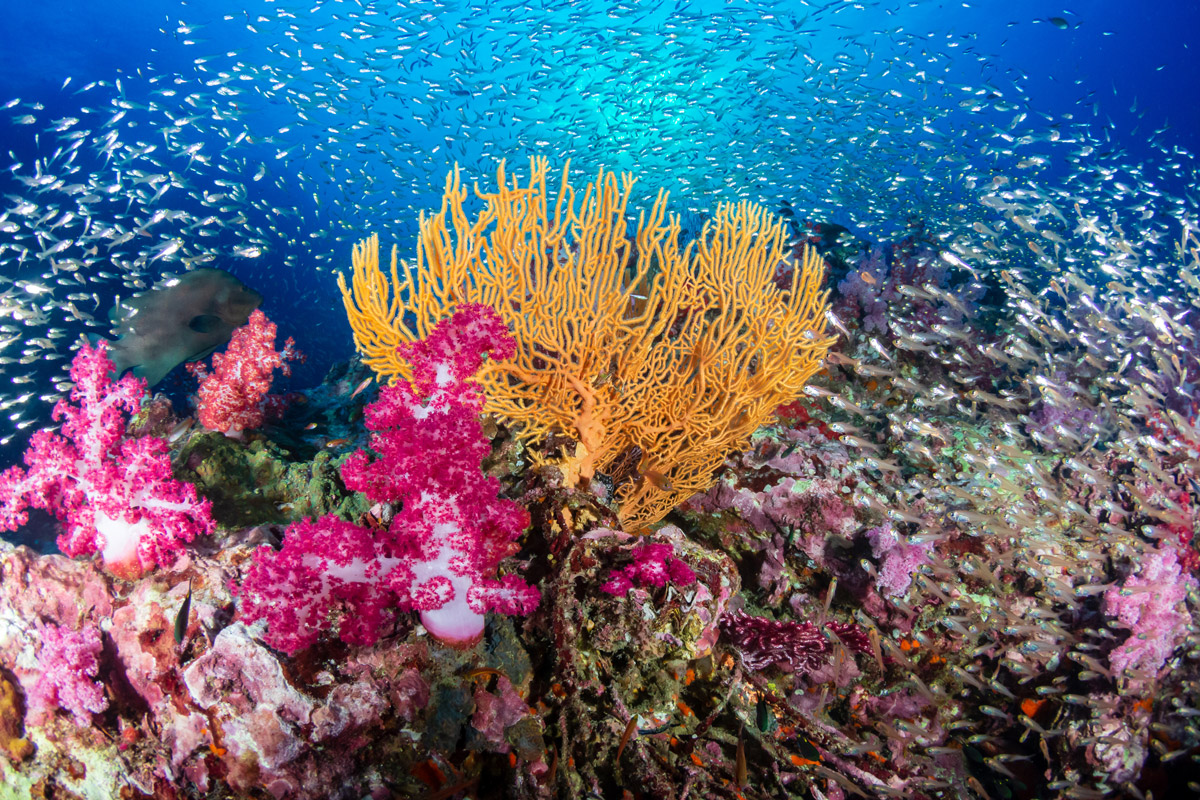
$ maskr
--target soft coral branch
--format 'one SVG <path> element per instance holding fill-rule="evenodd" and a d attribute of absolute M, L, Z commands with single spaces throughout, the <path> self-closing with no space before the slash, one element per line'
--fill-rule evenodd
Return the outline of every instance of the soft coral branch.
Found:
<path fill-rule="evenodd" d="M 1175 551 L 1169 547 L 1146 552 L 1136 574 L 1128 576 L 1120 587 L 1109 588 L 1104 599 L 1104 612 L 1130 630 L 1130 636 L 1110 654 L 1110 663 L 1115 673 L 1122 674 L 1129 670 L 1140 670 L 1152 673 L 1161 669 L 1174 649 L 1184 640 L 1190 620 L 1186 605 L 1187 594 L 1196 584 L 1196 580 L 1182 571 Z"/>
<path fill-rule="evenodd" d="M 277 328 L 261 310 L 255 310 L 245 325 L 235 331 L 225 352 L 214 355 L 211 372 L 200 362 L 188 365 L 188 370 L 201 381 L 197 397 L 198 418 L 203 427 L 239 438 L 244 431 L 259 428 L 265 420 L 267 396 L 272 383 L 274 371 L 278 369 L 287 377 L 291 373 L 290 361 L 300 358 L 293 339 L 288 338 L 282 351 L 275 351 Z"/>
<path fill-rule="evenodd" d="M 102 342 L 94 348 L 84 344 L 73 361 L 71 401 L 59 400 L 52 417 L 63 420 L 61 435 L 48 431 L 36 433 L 24 457 L 26 468 L 14 467 L 0 474 L 0 529 L 15 530 L 28 521 L 28 507 L 45 509 L 65 524 L 65 532 L 58 537 L 58 548 L 71 557 L 100 552 L 106 567 L 114 574 L 130 580 L 157 566 L 172 563 L 182 550 L 182 545 L 215 529 L 208 500 L 198 499 L 193 486 L 173 479 L 166 440 L 155 437 L 125 439 L 127 416 L 138 410 L 145 393 L 145 381 L 128 375 L 114 383 L 111 378 L 113 365 Z"/>
<path fill-rule="evenodd" d="M 356 645 L 376 642 L 393 609 L 418 611 L 426 628 L 437 638 L 452 644 L 470 644 L 482 636 L 484 611 L 527 614 L 538 604 L 538 592 L 516 576 L 494 577 L 498 563 L 516 549 L 515 541 L 529 522 L 526 512 L 514 502 L 498 499 L 499 482 L 481 475 L 480 464 L 490 448 L 477 420 L 484 401 L 470 381 L 488 351 L 497 359 L 510 356 L 514 345 L 497 313 L 482 305 L 464 305 L 450 318 L 439 324 L 425 341 L 401 345 L 401 355 L 412 365 L 413 385 L 403 382 L 381 389 L 379 400 L 364 410 L 373 455 L 358 450 L 342 467 L 343 481 L 375 503 L 401 506 L 385 527 L 369 528 L 328 517 L 291 526 L 281 552 L 260 549 L 242 587 L 242 615 L 250 620 L 267 619 L 269 644 L 293 653 L 314 643 L 320 630 L 337 624 L 341 639 Z"/>
<path fill-rule="evenodd" d="M 51 624 L 40 629 L 39 634 L 42 643 L 38 663 L 41 675 L 32 683 L 27 699 L 31 720 L 42 721 L 56 707 L 70 712 L 78 726 L 91 725 L 91 715 L 105 710 L 109 706 L 102 685 L 95 680 L 99 672 L 99 657 L 104 647 L 99 630 L 93 624 L 74 630 Z"/>

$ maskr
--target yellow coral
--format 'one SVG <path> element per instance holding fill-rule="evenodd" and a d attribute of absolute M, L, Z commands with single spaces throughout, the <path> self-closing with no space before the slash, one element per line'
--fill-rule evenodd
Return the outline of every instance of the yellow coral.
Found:
<path fill-rule="evenodd" d="M 0 752 L 4 752 L 13 762 L 19 763 L 33 753 L 34 748 L 31 742 L 22 736 L 24 715 L 14 681 L 10 681 L 5 675 L 0 675 Z"/>
<path fill-rule="evenodd" d="M 629 528 L 653 523 L 691 494 L 708 488 L 725 455 L 745 447 L 753 430 L 770 420 L 777 407 L 794 399 L 819 366 L 833 339 L 824 336 L 824 262 L 808 249 L 783 290 L 774 283 L 776 267 L 787 258 L 784 227 L 762 207 L 751 203 L 721 204 L 698 238 L 681 251 L 679 217 L 666 214 L 667 194 L 661 190 L 649 213 L 641 212 L 635 241 L 628 240 L 625 213 L 634 178 L 601 170 L 578 201 L 564 168 L 559 192 L 551 205 L 546 186 L 548 161 L 534 158 L 528 183 L 508 182 L 502 162 L 495 192 L 474 190 L 485 206 L 472 222 L 464 211 L 467 195 L 457 168 L 448 176 L 440 213 L 420 216 L 416 265 L 399 264 L 393 246 L 389 275 L 379 268 L 377 236 L 355 246 L 350 286 L 340 274 L 339 284 L 358 349 L 365 361 L 384 381 L 410 377 L 408 365 L 395 353 L 398 342 L 419 340 L 460 303 L 477 302 L 495 307 L 510 325 L 519 350 L 512 360 L 487 363 L 477 378 L 487 398 L 487 411 L 508 420 L 527 443 L 555 432 L 571 435 L 579 444 L 561 463 L 569 483 L 601 471 L 616 479 L 622 519 Z"/>

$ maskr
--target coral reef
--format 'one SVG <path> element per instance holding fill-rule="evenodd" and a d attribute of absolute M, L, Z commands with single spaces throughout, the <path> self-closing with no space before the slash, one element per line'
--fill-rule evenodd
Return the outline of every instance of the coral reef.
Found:
<path fill-rule="evenodd" d="M 340 366 L 287 417 L 235 440 L 179 422 L 159 400 L 139 412 L 137 433 L 168 432 L 175 473 L 211 498 L 219 529 L 134 583 L 119 579 L 97 562 L 4 545 L 0 571 L 0 762 L 7 790 L 26 795 L 327 798 L 438 796 L 762 797 L 1169 797 L 1193 794 L 1192 754 L 1200 753 L 1196 552 L 1197 411 L 1137 387 L 1102 395 L 1109 379 L 1068 348 L 1054 366 L 1023 344 L 1023 318 L 1050 330 L 1088 324 L 1015 287 L 1010 315 L 975 308 L 970 276 L 919 235 L 890 247 L 849 247 L 834 273 L 870 272 L 833 303 L 846 340 L 824 370 L 725 460 L 710 482 L 649 531 L 624 529 L 612 475 L 572 485 L 547 455 L 574 443 L 560 435 L 530 445 L 496 417 L 485 416 L 475 371 L 509 351 L 504 325 L 488 309 L 464 303 L 422 343 L 403 345 L 413 379 L 374 390 L 362 365 Z M 995 323 L 965 344 L 961 326 L 987 312 Z M 1023 384 L 995 368 L 996 352 L 1033 376 Z M 883 298 L 885 326 L 867 325 L 870 297 Z M 497 590 L 520 602 L 488 607 Z"/>

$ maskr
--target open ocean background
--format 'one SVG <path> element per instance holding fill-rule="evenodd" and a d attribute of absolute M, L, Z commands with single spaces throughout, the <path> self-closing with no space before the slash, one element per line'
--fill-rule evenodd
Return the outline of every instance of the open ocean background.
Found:
<path fill-rule="evenodd" d="M 334 361 L 350 357 L 353 345 L 332 272 L 348 268 L 351 243 L 373 232 L 411 258 L 418 212 L 437 209 L 446 170 L 458 162 L 470 178 L 492 181 L 499 158 L 523 174 L 531 154 L 570 164 L 578 184 L 601 165 L 636 172 L 639 182 L 631 208 L 643 208 L 664 187 L 692 233 L 719 200 L 746 198 L 777 208 L 788 201 L 799 219 L 842 224 L 866 239 L 886 239 L 917 218 L 945 242 L 964 236 L 996 214 L 978 201 L 990 175 L 1016 174 L 1052 191 L 1082 184 L 1113 207 L 1095 210 L 1145 219 L 1144 200 L 1122 195 L 1123 171 L 1175 198 L 1195 198 L 1193 154 L 1200 144 L 1199 64 L 1194 38 L 1200 27 L 1200 4 L 1185 2 L 988 3 L 896 2 L 699 2 L 379 3 L 314 1 L 306 3 L 7 3 L 0 29 L 0 337 L 4 352 L 0 466 L 16 461 L 27 435 L 44 423 L 79 332 L 103 333 L 112 302 L 193 265 L 227 268 L 266 296 L 263 309 L 309 356 L 292 385 L 312 385 Z M 161 386 L 182 397 L 190 379 L 179 370 Z M 1159 221 L 1180 209 L 1156 209 Z"/>

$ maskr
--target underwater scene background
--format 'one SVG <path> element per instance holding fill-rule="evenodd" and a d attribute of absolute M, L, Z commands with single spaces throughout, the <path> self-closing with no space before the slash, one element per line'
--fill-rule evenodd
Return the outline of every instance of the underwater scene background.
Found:
<path fill-rule="evenodd" d="M 1195 154 L 1200 144 L 1196 3 L 766 2 L 277 2 L 7 3 L 0 20 L 0 797 L 1176 798 L 1200 796 L 1200 545 L 1194 540 L 1200 515 L 1200 244 Z"/>

